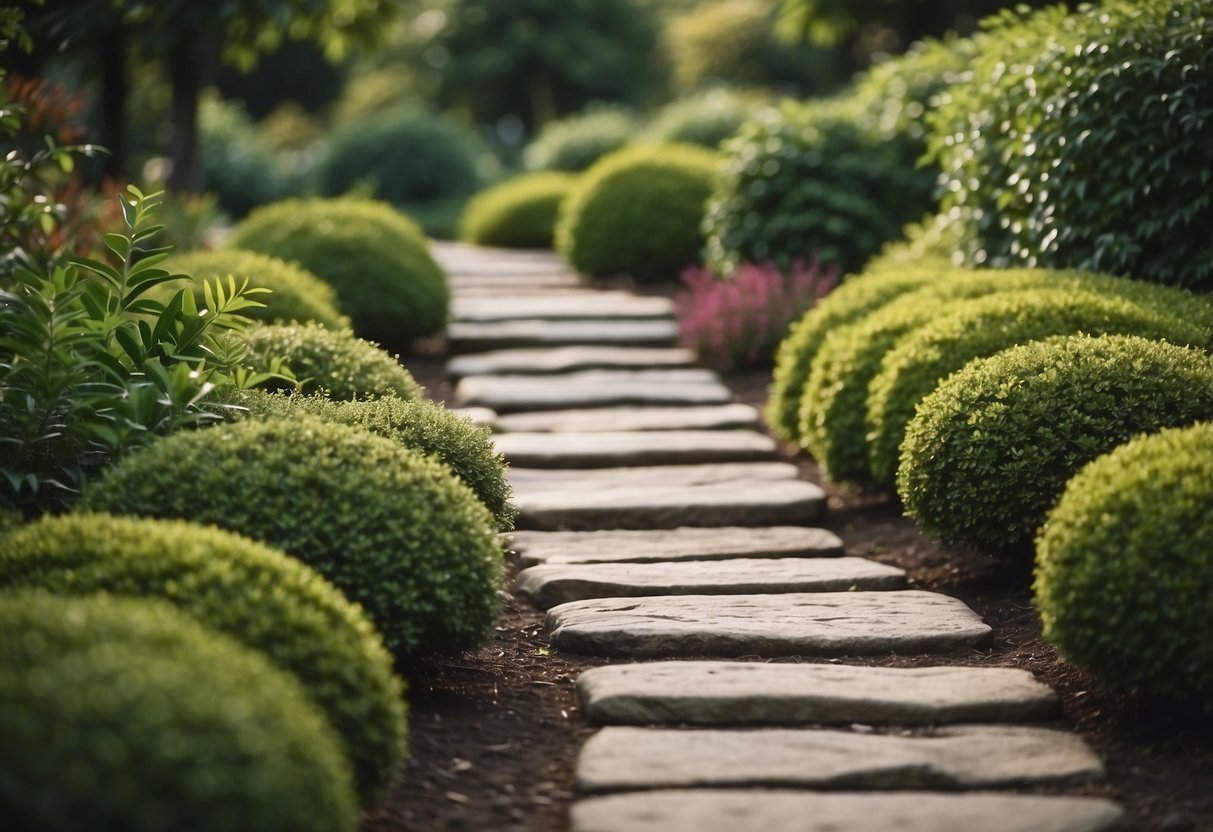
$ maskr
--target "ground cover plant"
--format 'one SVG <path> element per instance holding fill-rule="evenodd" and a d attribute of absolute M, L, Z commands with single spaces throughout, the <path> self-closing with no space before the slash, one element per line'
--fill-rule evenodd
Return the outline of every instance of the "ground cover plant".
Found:
<path fill-rule="evenodd" d="M 575 182 L 575 175 L 553 171 L 521 174 L 477 193 L 466 205 L 460 221 L 459 238 L 471 244 L 512 248 L 552 248 L 558 207 Z"/>

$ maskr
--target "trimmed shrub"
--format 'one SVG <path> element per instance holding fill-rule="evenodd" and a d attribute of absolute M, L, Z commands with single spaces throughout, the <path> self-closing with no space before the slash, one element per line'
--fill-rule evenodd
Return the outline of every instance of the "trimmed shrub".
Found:
<path fill-rule="evenodd" d="M 0 542 L 0 587 L 40 589 L 67 596 L 99 594 L 165 600 L 197 622 L 267 656 L 277 666 L 294 674 L 342 738 L 364 806 L 372 805 L 392 784 L 405 751 L 405 712 L 402 683 L 394 676 L 390 657 L 362 612 L 306 565 L 264 545 L 220 529 L 199 527 L 183 522 L 84 514 L 49 517 L 27 526 Z"/>
<path fill-rule="evenodd" d="M 407 347 L 412 338 L 435 334 L 445 327 L 449 306 L 449 291 L 444 273 L 429 253 L 428 243 L 417 226 L 384 203 L 348 198 L 329 200 L 287 200 L 260 208 L 234 228 L 228 245 L 294 261 L 335 288 L 341 310 L 350 316 L 358 335 L 398 348 Z"/>
<path fill-rule="evenodd" d="M 298 380 L 304 395 L 326 390 L 331 398 L 339 400 L 393 396 L 408 400 L 421 399 L 425 393 L 398 358 L 347 331 L 327 329 L 317 324 L 280 324 L 250 327 L 238 336 L 249 349 L 245 362 L 259 372 L 270 371 L 274 360 L 284 358 Z"/>
<path fill-rule="evenodd" d="M 5 825 L 15 829 L 76 832 L 86 820 L 90 828 L 154 832 L 213 832 L 222 828 L 289 832 L 354 832 L 359 822 L 348 768 L 336 736 L 295 679 L 258 654 L 206 629 L 162 603 L 100 597 L 62 599 L 38 593 L 0 594 L 0 748 L 5 776 L 0 779 L 0 803 L 5 809 Z"/>
<path fill-rule="evenodd" d="M 688 265 L 699 262 L 704 241 L 700 226 L 712 179 L 720 165 L 717 155 L 698 146 L 673 144 L 640 147 L 624 150 L 604 158 L 581 177 L 561 205 L 556 230 L 556 248 L 578 270 L 594 275 L 626 273 L 640 280 L 671 279 Z"/>
<path fill-rule="evenodd" d="M 333 328 L 344 328 L 350 323 L 337 311 L 337 297 L 332 287 L 296 264 L 253 252 L 234 249 L 220 249 L 209 251 L 193 251 L 173 256 L 162 265 L 169 271 L 189 275 L 197 286 L 194 293 L 199 310 L 207 307 L 202 287 L 203 283 L 234 276 L 238 283 L 247 278 L 251 287 L 271 289 L 271 294 L 256 295 L 255 299 L 265 304 L 264 308 L 247 308 L 240 313 L 255 320 L 274 322 L 315 322 Z M 171 283 L 158 286 L 155 291 L 168 287 L 168 296 L 181 284 Z"/>
<path fill-rule="evenodd" d="M 1213 642 L 1208 638 L 1213 571 L 1213 424 L 1205 423 L 1137 438 L 1094 460 L 1071 479 L 1037 538 L 1035 593 L 1045 638 L 1056 645 L 1067 659 L 1088 667 L 1095 677 L 1114 687 L 1213 705 Z"/>
<path fill-rule="evenodd" d="M 1126 299 L 1070 290 L 1043 290 L 1033 293 L 978 298 L 960 305 L 951 313 L 900 338 L 882 361 L 881 369 L 870 385 L 865 418 L 872 475 L 881 488 L 895 485 L 900 445 L 918 404 L 948 375 L 975 359 L 987 357 L 1013 346 L 1054 336 L 1082 333 L 1135 335 L 1180 344 L 1207 344 L 1207 327 Z"/>
<path fill-rule="evenodd" d="M 1025 344 L 968 365 L 923 400 L 906 433 L 897 486 L 908 511 L 924 530 L 951 545 L 1014 551 L 1028 545 L 1076 470 L 1140 432 L 1188 424 L 1213 415 L 1213 362 L 1201 351 L 1131 336 L 1072 336 Z"/>
<path fill-rule="evenodd" d="M 524 151 L 526 165 L 531 170 L 578 172 L 586 170 L 603 157 L 623 148 L 631 142 L 636 126 L 630 111 L 615 107 L 600 106 L 588 108 L 582 113 L 547 123 Z"/>
<path fill-rule="evenodd" d="M 125 459 L 81 495 L 81 508 L 215 524 L 266 542 L 305 561 L 364 608 L 396 657 L 455 652 L 478 645 L 493 624 L 502 578 L 502 555 L 491 515 L 444 465 L 398 446 L 394 441 L 348 426 L 301 418 L 297 420 L 251 420 L 168 436 Z"/>
<path fill-rule="evenodd" d="M 727 88 L 715 88 L 699 94 L 676 100 L 666 105 L 653 117 L 644 133 L 646 139 L 661 143 L 688 143 L 715 149 L 726 139 L 738 132 L 742 125 L 757 114 L 761 106 L 753 96 L 747 96 Z"/>
<path fill-rule="evenodd" d="M 199 109 L 199 163 L 205 190 L 215 194 L 222 209 L 235 218 L 243 217 L 258 206 L 287 198 L 296 190 L 283 159 L 258 132 L 241 105 L 235 102 L 208 99 L 201 102 Z"/>
<path fill-rule="evenodd" d="M 513 248 L 552 248 L 558 206 L 576 181 L 573 175 L 557 172 L 540 172 L 520 175 L 478 193 L 467 203 L 460 221 L 459 238 L 472 244 Z"/>

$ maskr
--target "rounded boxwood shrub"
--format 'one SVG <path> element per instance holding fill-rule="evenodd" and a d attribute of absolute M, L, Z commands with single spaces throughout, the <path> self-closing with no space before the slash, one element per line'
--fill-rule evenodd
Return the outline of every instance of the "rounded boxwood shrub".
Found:
<path fill-rule="evenodd" d="M 334 733 L 295 679 L 257 653 L 197 624 L 165 604 L 103 597 L 59 598 L 39 593 L 0 594 L 0 750 L 5 776 L 0 778 L 0 799 L 8 828 L 56 832 L 89 828 L 155 832 L 211 832 L 222 829 L 255 829 L 270 832 L 354 832 L 359 822 L 348 766 Z"/>
<path fill-rule="evenodd" d="M 902 337 L 884 357 L 880 371 L 870 384 L 865 418 L 871 468 L 875 482 L 883 487 L 892 487 L 896 481 L 900 447 L 908 423 L 914 416 L 916 406 L 946 377 L 974 359 L 987 357 L 1016 345 L 1053 336 L 1082 333 L 1135 335 L 1182 344 L 1207 344 L 1207 325 L 1182 319 L 1183 309 L 1172 315 L 1120 297 L 1104 296 L 1085 291 L 1048 289 L 1030 293 L 1016 293 L 976 299 L 960 304 L 950 313 Z"/>
<path fill-rule="evenodd" d="M 1213 416 L 1213 362 L 1201 350 L 1130 336 L 1094 337 L 1079 335 L 1027 343 L 965 366 L 924 399 L 906 433 L 897 485 L 908 512 L 927 531 L 950 545 L 1015 550 L 1030 542 L 1072 475 L 1083 465 L 1140 432 L 1182 425 Z"/>
<path fill-rule="evenodd" d="M 1064 657 L 1089 668 L 1098 679 L 1114 687 L 1213 705 L 1213 642 L 1208 638 L 1213 576 L 1213 425 L 1208 422 L 1134 439 L 1085 466 L 1070 481 L 1037 537 L 1035 595 L 1046 639 L 1057 645 Z"/>
<path fill-rule="evenodd" d="M 602 157 L 621 149 L 630 143 L 637 126 L 629 111 L 615 107 L 601 106 L 589 108 L 582 113 L 547 123 L 524 151 L 526 166 L 532 170 L 578 172 L 586 170 Z"/>
<path fill-rule="evenodd" d="M 296 264 L 254 252 L 235 249 L 219 249 L 208 251 L 194 251 L 176 255 L 165 261 L 163 267 L 172 272 L 189 275 L 196 285 L 194 293 L 199 310 L 207 307 L 202 287 L 203 283 L 234 277 L 238 285 L 247 279 L 250 287 L 269 288 L 272 293 L 255 295 L 253 299 L 265 304 L 263 308 L 247 308 L 240 313 L 255 320 L 270 322 L 314 322 L 335 328 L 344 328 L 350 323 L 338 311 L 336 294 L 332 287 Z M 173 282 L 156 287 L 158 299 L 179 290 L 181 283 Z"/>
<path fill-rule="evenodd" d="M 581 177 L 560 207 L 556 230 L 556 248 L 576 269 L 594 275 L 627 273 L 638 279 L 674 279 L 683 268 L 698 261 L 704 241 L 700 226 L 711 183 L 720 163 L 717 155 L 698 146 L 671 144 L 639 147 L 620 151 L 601 160 Z"/>
<path fill-rule="evenodd" d="M 494 623 L 502 577 L 502 554 L 491 514 L 445 466 L 364 430 L 309 418 L 285 420 L 250 420 L 168 436 L 127 457 L 83 493 L 81 508 L 215 524 L 268 543 L 308 563 L 366 611 L 396 657 L 457 652 L 478 645 Z"/>
<path fill-rule="evenodd" d="M 373 804 L 391 785 L 405 752 L 405 712 L 402 683 L 393 675 L 391 658 L 364 614 L 315 572 L 294 558 L 231 532 L 176 521 L 84 514 L 48 517 L 27 526 L 0 542 L 0 587 L 7 589 L 39 589 L 66 596 L 99 594 L 165 600 L 197 622 L 267 656 L 276 666 L 295 675 L 341 737 L 364 807 Z"/>
<path fill-rule="evenodd" d="M 398 348 L 406 347 L 414 337 L 436 334 L 444 328 L 449 308 L 449 291 L 444 273 L 430 254 L 428 243 L 418 226 L 385 204 L 368 200 L 346 198 L 329 200 L 316 199 L 283 201 L 257 209 L 233 229 L 228 245 L 296 262 L 335 288 L 341 311 L 349 315 L 358 335 Z"/>
<path fill-rule="evenodd" d="M 294 374 L 304 395 L 326 390 L 330 397 L 339 400 L 372 397 L 395 396 L 407 400 L 420 399 L 425 393 L 398 358 L 345 330 L 332 330 L 316 324 L 282 324 L 250 327 L 237 336 L 249 348 L 245 363 L 258 371 L 269 371 L 275 359 L 283 359 Z"/>
<path fill-rule="evenodd" d="M 737 133 L 741 126 L 759 112 L 761 106 L 754 98 L 726 88 L 717 88 L 676 100 L 666 105 L 653 117 L 644 134 L 647 140 L 663 143 L 689 143 L 715 149 L 726 139 Z"/>
<path fill-rule="evenodd" d="M 467 203 L 460 221 L 459 238 L 472 244 L 513 248 L 552 248 L 558 206 L 576 181 L 574 175 L 558 172 L 537 172 L 517 176 L 478 193 Z"/>

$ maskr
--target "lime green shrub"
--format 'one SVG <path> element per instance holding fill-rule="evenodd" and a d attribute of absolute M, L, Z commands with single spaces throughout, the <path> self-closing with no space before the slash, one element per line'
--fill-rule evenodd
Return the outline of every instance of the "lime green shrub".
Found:
<path fill-rule="evenodd" d="M 326 716 L 343 741 L 364 806 L 372 805 L 392 784 L 405 751 L 405 712 L 402 683 L 393 675 L 391 659 L 365 615 L 308 566 L 269 547 L 221 529 L 200 527 L 184 522 L 83 514 L 47 517 L 16 532 L 0 543 L 0 587 L 7 589 L 39 589 L 66 596 L 99 594 L 165 600 L 195 621 L 267 656 L 276 666 L 293 674 Z"/>
<path fill-rule="evenodd" d="M 576 269 L 596 276 L 623 272 L 642 280 L 660 279 L 673 280 L 684 267 L 699 262 L 704 240 L 700 226 L 711 183 L 719 165 L 719 158 L 712 152 L 694 145 L 674 144 L 639 147 L 620 151 L 603 159 L 583 175 L 561 205 L 556 230 L 556 248 Z"/>
<path fill-rule="evenodd" d="M 463 241 L 479 245 L 513 248 L 552 248 L 558 206 L 576 181 L 574 175 L 557 172 L 537 172 L 517 176 L 478 193 L 467 203 L 460 221 L 459 238 Z"/>
<path fill-rule="evenodd" d="M 1026 344 L 965 366 L 924 399 L 906 432 L 897 486 L 908 511 L 925 531 L 954 546 L 968 545 L 998 550 L 1017 550 L 1030 542 L 1072 475 L 1086 463 L 1138 433 L 1187 424 L 1213 415 L 1213 362 L 1200 350 L 1129 336 L 1069 336 Z"/>
<path fill-rule="evenodd" d="M 1204 423 L 1137 438 L 1088 464 L 1071 479 L 1037 538 L 1035 593 L 1045 635 L 1067 659 L 1088 667 L 1094 676 L 1112 687 L 1213 705 L 1213 642 L 1208 637 L 1213 575 L 1213 424 Z"/>
<path fill-rule="evenodd" d="M 726 88 L 720 87 L 673 101 L 656 113 L 643 134 L 647 140 L 663 143 L 690 143 L 714 149 L 723 141 L 736 133 L 744 123 L 754 117 L 760 111 L 760 101 L 754 97 Z"/>
<path fill-rule="evenodd" d="M 502 577 L 502 554 L 491 515 L 446 467 L 367 431 L 312 419 L 251 420 L 170 436 L 125 459 L 82 495 L 82 508 L 215 524 L 263 541 L 303 560 L 364 608 L 396 657 L 455 652 L 478 645 L 493 624 Z"/>
<path fill-rule="evenodd" d="M 384 203 L 348 198 L 328 200 L 288 200 L 259 208 L 234 228 L 228 243 L 233 247 L 256 251 L 296 262 L 335 288 L 341 311 L 349 315 L 358 335 L 398 348 L 407 347 L 412 338 L 435 334 L 445 327 L 449 306 L 449 293 L 445 275 L 429 253 L 428 242 L 416 225 Z"/>
<path fill-rule="evenodd" d="M 586 170 L 602 157 L 621 149 L 630 143 L 637 128 L 631 113 L 619 107 L 600 106 L 589 108 L 582 113 L 547 123 L 524 151 L 526 165 L 531 170 L 578 172 Z"/>
<path fill-rule="evenodd" d="M 264 657 L 192 621 L 165 604 L 100 597 L 62 599 L 39 593 L 0 594 L 0 756 L 3 760 L 0 797 L 9 829 L 75 832 L 83 827 L 141 832 L 211 832 L 228 829 L 256 829 L 271 832 L 354 832 L 359 823 L 348 767 L 336 736 L 294 678 L 270 664 Z"/>

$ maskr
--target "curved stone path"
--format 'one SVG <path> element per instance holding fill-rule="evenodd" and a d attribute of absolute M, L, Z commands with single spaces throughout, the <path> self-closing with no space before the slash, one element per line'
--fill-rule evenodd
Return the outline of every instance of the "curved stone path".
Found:
<path fill-rule="evenodd" d="M 1123 827 L 1123 813 L 1108 800 L 1066 796 L 1067 788 L 1104 777 L 1100 760 L 1075 735 L 1031 724 L 1057 716 L 1054 693 L 1022 669 L 947 666 L 946 655 L 983 646 L 991 631 L 968 606 L 943 594 L 905 589 L 901 570 L 845 555 L 836 535 L 814 526 L 825 512 L 825 494 L 779 458 L 752 408 L 736 403 L 723 383 L 676 347 L 671 305 L 663 299 L 592 290 L 551 254 L 477 249 L 442 243 L 435 252 L 452 277 L 454 320 L 449 330 L 457 400 L 497 431 L 521 513 L 512 544 L 523 564 L 516 590 L 545 610 L 553 647 L 621 661 L 586 671 L 576 683 L 587 720 L 605 726 L 587 742 L 577 761 L 578 800 L 569 815 L 572 832 L 1105 832 Z M 938 654 L 941 666 L 902 668 L 832 664 L 829 656 Z"/>

